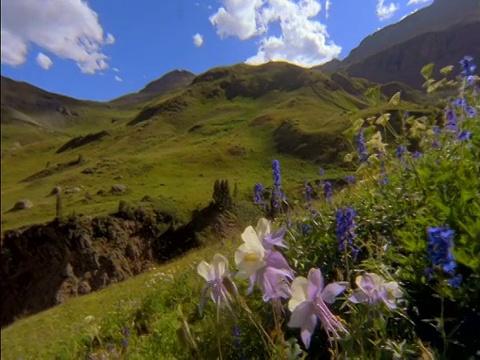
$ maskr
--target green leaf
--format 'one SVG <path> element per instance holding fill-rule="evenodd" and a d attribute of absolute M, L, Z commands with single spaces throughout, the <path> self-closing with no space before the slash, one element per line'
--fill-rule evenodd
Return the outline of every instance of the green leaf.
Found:
<path fill-rule="evenodd" d="M 425 80 L 429 80 L 432 76 L 434 68 L 434 63 L 432 62 L 424 66 L 421 70 L 421 74 L 424 78 Z"/>
<path fill-rule="evenodd" d="M 390 104 L 397 106 L 400 104 L 401 96 L 401 92 L 399 91 L 393 95 L 389 101 L 389 105 Z"/>
<path fill-rule="evenodd" d="M 451 65 L 443 67 L 440 71 L 441 74 L 447 76 L 453 69 L 453 65 Z"/>
<path fill-rule="evenodd" d="M 378 86 L 368 89 L 365 95 L 370 103 L 373 105 L 377 105 L 380 103 L 380 99 L 381 95 L 380 88 L 381 87 Z"/>

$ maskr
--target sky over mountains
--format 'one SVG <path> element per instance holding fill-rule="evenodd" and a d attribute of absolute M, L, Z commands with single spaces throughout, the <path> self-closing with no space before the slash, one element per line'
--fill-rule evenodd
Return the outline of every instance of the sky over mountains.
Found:
<path fill-rule="evenodd" d="M 147 0 L 136 2 L 130 0 L 114 3 L 104 0 L 2 0 L 1 5 L 1 47 L 2 75 L 31 83 L 46 90 L 84 99 L 107 100 L 141 88 L 148 82 L 174 69 L 186 69 L 198 74 L 213 67 L 245 62 L 257 64 L 272 60 L 283 60 L 307 67 L 321 64 L 337 57 L 342 59 L 366 36 L 385 26 L 396 22 L 414 11 L 431 4 L 432 0 L 222 0 L 183 0 L 169 1 Z"/>

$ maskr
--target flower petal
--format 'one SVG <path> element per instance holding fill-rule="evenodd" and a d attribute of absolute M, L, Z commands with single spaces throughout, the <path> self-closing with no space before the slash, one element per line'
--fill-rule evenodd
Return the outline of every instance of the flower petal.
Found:
<path fill-rule="evenodd" d="M 322 296 L 323 301 L 327 303 L 332 303 L 334 302 L 336 297 L 345 290 L 347 284 L 343 284 L 335 282 L 327 285 L 322 292 L 321 296 Z"/>
<path fill-rule="evenodd" d="M 310 316 L 314 314 L 314 306 L 312 301 L 306 301 L 301 304 L 295 308 L 291 315 L 290 319 L 288 323 L 288 327 L 295 328 L 301 328 Z"/>
<path fill-rule="evenodd" d="M 307 300 L 308 294 L 308 280 L 304 277 L 299 276 L 294 279 L 291 285 L 291 292 L 292 296 L 288 304 L 289 311 L 292 311 L 300 304 Z"/>
<path fill-rule="evenodd" d="M 259 286 L 262 291 L 263 295 L 263 299 L 266 303 L 271 299 L 286 298 L 290 298 L 291 294 L 290 289 L 286 280 L 286 276 L 282 270 L 267 267 L 262 273 L 259 277 Z"/>
<path fill-rule="evenodd" d="M 215 254 L 211 263 L 212 268 L 213 266 L 214 273 L 216 278 L 220 278 L 225 275 L 226 271 L 228 267 L 228 261 L 223 255 L 219 254 Z"/>
<path fill-rule="evenodd" d="M 368 296 L 360 289 L 356 289 L 355 291 L 354 289 L 353 295 L 350 297 L 349 298 L 350 301 L 354 303 L 362 303 L 367 301 L 368 300 Z"/>
<path fill-rule="evenodd" d="M 265 259 L 267 266 L 272 267 L 278 269 L 282 269 L 286 270 L 289 274 L 289 278 L 293 278 L 293 271 L 290 267 L 283 255 L 279 252 L 275 251 L 267 251 L 267 255 Z"/>
<path fill-rule="evenodd" d="M 248 278 L 254 273 L 260 269 L 265 266 L 265 261 L 263 261 L 263 257 L 264 253 L 257 253 L 251 250 L 248 246 L 248 244 L 242 244 L 235 252 L 235 256 L 234 254 L 236 264 L 239 270 L 237 277 L 244 279 Z"/>
<path fill-rule="evenodd" d="M 271 232 L 271 222 L 268 220 L 264 218 L 260 218 L 257 224 L 256 231 L 256 233 L 259 239 L 261 240 Z"/>
<path fill-rule="evenodd" d="M 269 249 L 273 249 L 274 246 L 285 247 L 283 248 L 288 248 L 287 244 L 284 243 L 284 236 L 286 232 L 286 227 L 282 227 L 271 234 L 267 234 L 267 235 L 261 238 L 263 244 L 265 248 Z"/>
<path fill-rule="evenodd" d="M 308 278 L 309 283 L 308 286 L 308 290 L 309 300 L 312 300 L 316 298 L 320 293 L 323 289 L 324 284 L 324 280 L 320 269 L 317 269 L 313 268 L 309 271 Z"/>
<path fill-rule="evenodd" d="M 304 324 L 301 329 L 301 337 L 304 344 L 307 349 L 309 348 L 311 337 L 315 329 L 317 322 L 317 317 L 313 314 L 306 319 L 306 320 Z"/>
<path fill-rule="evenodd" d="M 215 277 L 214 270 L 212 266 L 203 260 L 198 264 L 197 269 L 198 274 L 202 277 L 207 281 L 210 281 L 214 279 Z"/>

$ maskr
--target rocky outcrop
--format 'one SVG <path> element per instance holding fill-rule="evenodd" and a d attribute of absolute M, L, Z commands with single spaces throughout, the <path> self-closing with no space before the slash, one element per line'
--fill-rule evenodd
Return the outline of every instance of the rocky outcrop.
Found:
<path fill-rule="evenodd" d="M 90 143 L 96 142 L 107 136 L 111 136 L 109 132 L 105 130 L 99 132 L 91 134 L 88 134 L 84 136 L 79 136 L 72 139 L 67 142 L 59 148 L 56 152 L 57 154 L 80 147 L 86 145 Z"/>
<path fill-rule="evenodd" d="M 154 207 L 148 198 L 142 199 L 141 206 L 135 207 L 121 200 L 117 213 L 93 218 L 86 216 L 74 216 L 54 220 L 48 223 L 7 231 L 2 235 L 0 263 L 0 289 L 1 327 L 11 323 L 17 318 L 38 312 L 63 302 L 72 297 L 90 293 L 143 272 L 154 264 L 172 259 L 201 244 L 200 233 L 206 229 L 220 236 L 229 227 L 228 212 L 232 205 L 228 181 L 216 181 L 211 203 L 203 209 L 195 211 L 190 221 L 184 224 L 180 218 L 174 214 L 168 213 Z"/>

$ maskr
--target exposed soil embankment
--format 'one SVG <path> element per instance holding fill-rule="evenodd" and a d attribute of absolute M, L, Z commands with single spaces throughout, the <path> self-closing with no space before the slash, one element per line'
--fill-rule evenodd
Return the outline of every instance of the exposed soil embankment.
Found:
<path fill-rule="evenodd" d="M 0 270 L 1 327 L 13 322 L 16 318 L 38 312 L 63 302 L 70 297 L 90 293 L 143 272 L 155 264 L 171 259 L 201 244 L 197 234 L 209 227 L 212 230 L 223 228 L 228 218 L 227 211 L 232 203 L 227 182 L 216 182 L 214 190 L 213 199 L 208 206 L 195 212 L 191 220 L 185 224 L 179 224 L 179 220 L 172 215 L 148 205 L 136 207 L 121 201 L 118 211 L 114 214 L 92 218 L 88 216 L 72 216 L 68 218 L 56 219 L 48 223 L 7 231 L 2 235 Z"/>

